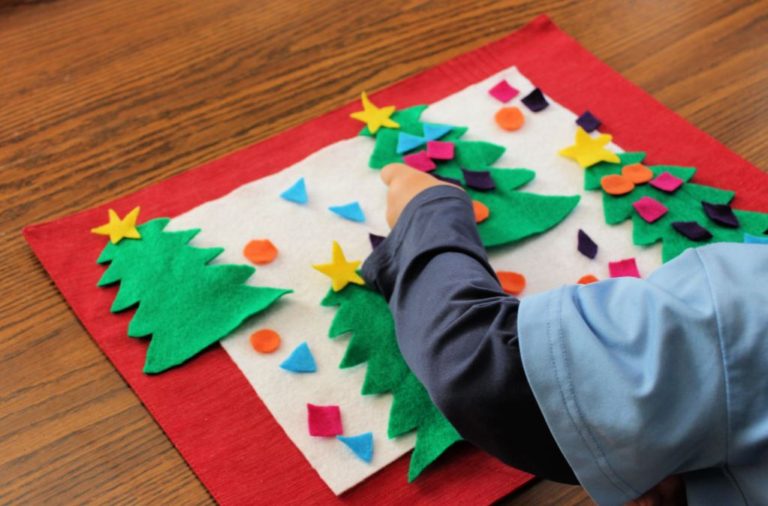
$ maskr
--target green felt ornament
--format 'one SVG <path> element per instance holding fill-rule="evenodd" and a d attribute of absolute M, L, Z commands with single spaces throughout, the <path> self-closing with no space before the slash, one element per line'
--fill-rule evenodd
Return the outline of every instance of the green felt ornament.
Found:
<path fill-rule="evenodd" d="M 547 196 L 516 191 L 535 177 L 535 172 L 525 169 L 508 169 L 491 167 L 505 152 L 505 147 L 482 141 L 469 141 L 461 139 L 468 129 L 464 127 L 455 127 L 440 140 L 452 142 L 454 146 L 454 160 L 436 161 L 438 167 L 434 173 L 439 176 L 448 177 L 461 181 L 471 198 L 480 201 L 489 208 L 490 217 L 477 226 L 483 245 L 488 248 L 510 244 L 547 231 L 557 225 L 571 213 L 579 201 L 579 196 Z M 392 118 L 400 124 L 400 129 L 381 128 L 373 137 L 365 127 L 359 135 L 376 138 L 369 164 L 371 168 L 378 169 L 395 162 L 402 163 L 403 155 L 397 153 L 398 136 L 400 132 L 423 136 L 423 123 L 419 119 L 427 106 L 420 105 L 396 112 Z M 497 188 L 490 191 L 478 191 L 466 186 L 461 169 L 490 172 Z M 423 145 L 411 151 L 424 149 Z"/>
<path fill-rule="evenodd" d="M 635 245 L 646 246 L 662 241 L 662 261 L 666 262 L 676 257 L 688 248 L 716 242 L 743 242 L 744 233 L 761 234 L 768 226 L 768 214 L 756 212 L 733 210 L 739 221 L 739 227 L 733 228 L 721 225 L 708 218 L 703 209 L 702 202 L 714 204 L 729 204 L 734 196 L 734 192 L 689 182 L 696 172 L 696 168 L 662 165 L 647 166 L 653 173 L 655 177 L 665 172 L 672 174 L 685 182 L 675 192 L 671 193 L 660 190 L 647 183 L 636 185 L 633 191 L 624 195 L 611 195 L 603 192 L 603 208 L 606 222 L 612 226 L 631 218 L 633 225 L 633 241 Z M 619 154 L 620 163 L 602 162 L 585 170 L 585 189 L 592 190 L 600 189 L 600 179 L 606 175 L 619 174 L 624 166 L 643 162 L 646 153 L 637 152 Z M 647 222 L 634 211 L 633 204 L 645 196 L 653 198 L 668 208 L 667 214 L 652 223 Z M 710 232 L 713 237 L 705 241 L 693 241 L 677 232 L 672 226 L 672 222 L 692 222 L 696 222 Z"/>
<path fill-rule="evenodd" d="M 339 306 L 328 334 L 333 339 L 349 333 L 351 336 L 340 367 L 347 368 L 368 363 L 362 393 L 367 395 L 391 393 L 393 397 L 388 426 L 388 437 L 394 438 L 415 430 L 417 435 L 409 469 L 409 481 L 416 479 L 426 467 L 439 457 L 448 448 L 462 438 L 433 404 L 426 390 L 410 370 L 401 355 L 396 340 L 394 322 L 386 302 L 382 296 L 366 287 L 349 285 L 339 292 L 329 291 L 322 302 L 322 306 Z"/>
<path fill-rule="evenodd" d="M 116 244 L 108 243 L 97 260 L 99 264 L 110 263 L 97 285 L 104 286 L 119 282 L 119 290 L 111 308 L 113 314 L 139 304 L 128 328 L 128 336 L 133 337 L 152 336 L 147 352 L 144 373 L 159 373 L 185 362 L 232 332 L 249 317 L 264 310 L 290 290 L 249 286 L 244 284 L 256 269 L 245 265 L 207 265 L 224 250 L 220 248 L 195 248 L 187 244 L 200 230 L 170 232 L 163 230 L 170 220 L 162 218 L 150 221 L 138 227 L 141 237 L 137 240 L 123 240 Z"/>

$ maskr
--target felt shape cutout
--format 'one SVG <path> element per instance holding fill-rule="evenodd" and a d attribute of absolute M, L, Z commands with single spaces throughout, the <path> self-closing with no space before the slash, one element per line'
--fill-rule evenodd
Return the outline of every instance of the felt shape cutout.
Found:
<path fill-rule="evenodd" d="M 347 261 L 342 249 L 337 241 L 333 241 L 332 252 L 332 259 L 331 263 L 313 265 L 314 268 L 332 279 L 332 289 L 337 292 L 343 289 L 350 283 L 362 285 L 366 282 L 358 275 L 357 270 L 362 261 Z"/>
<path fill-rule="evenodd" d="M 668 210 L 666 206 L 665 206 L 655 199 L 647 196 L 644 196 L 632 204 L 633 206 L 639 216 L 649 223 L 653 223 L 666 214 Z"/>
<path fill-rule="evenodd" d="M 653 172 L 644 165 L 638 163 L 624 166 L 621 170 L 621 175 L 633 182 L 635 184 L 642 184 L 651 180 L 654 176 Z"/>
<path fill-rule="evenodd" d="M 408 479 L 412 482 L 430 464 L 461 438 L 454 428 L 433 404 L 427 392 L 410 370 L 399 352 L 393 320 L 386 301 L 379 293 L 362 286 L 350 286 L 342 292 L 329 291 L 321 304 L 328 307 L 339 306 L 330 328 L 328 336 L 334 339 L 351 335 L 343 358 L 340 365 L 342 369 L 354 367 L 366 362 L 365 377 L 362 389 L 362 395 L 378 395 L 388 393 L 393 395 L 388 424 L 388 438 L 395 438 L 416 430 L 416 441 L 414 450 L 411 455 Z"/>
<path fill-rule="evenodd" d="M 339 216 L 350 221 L 357 222 L 365 222 L 365 214 L 357 201 L 346 204 L 337 206 L 330 206 L 328 209 Z"/>
<path fill-rule="evenodd" d="M 261 329 L 252 333 L 249 338 L 252 348 L 259 353 L 268 354 L 277 350 L 281 343 L 281 337 L 276 331 L 269 329 Z"/>
<path fill-rule="evenodd" d="M 144 373 L 159 373 L 185 362 L 235 330 L 245 319 L 266 309 L 291 290 L 250 286 L 245 284 L 254 272 L 255 268 L 245 265 L 207 265 L 223 251 L 223 248 L 193 248 L 187 244 L 200 230 L 169 232 L 164 230 L 170 219 L 163 218 L 150 221 L 138 227 L 142 239 L 107 244 L 97 262 L 110 264 L 97 284 L 103 287 L 120 281 L 120 287 L 111 309 L 114 314 L 139 304 L 128 327 L 128 336 L 133 337 L 152 336 L 147 352 Z"/>
<path fill-rule="evenodd" d="M 509 271 L 497 271 L 496 274 L 503 291 L 508 294 L 517 296 L 525 289 L 526 283 L 526 279 L 524 275 L 520 273 Z"/>
<path fill-rule="evenodd" d="M 280 365 L 281 368 L 287 371 L 298 373 L 313 373 L 317 371 L 317 366 L 307 342 L 301 342 Z"/>
<path fill-rule="evenodd" d="M 347 446 L 356 456 L 366 463 L 370 463 L 373 458 L 373 436 L 372 432 L 368 432 L 355 436 L 337 436 L 337 439 Z"/>
<path fill-rule="evenodd" d="M 601 126 L 601 121 L 596 117 L 589 111 L 587 110 L 579 116 L 576 120 L 576 124 L 589 133 L 593 132 L 595 130 Z"/>
<path fill-rule="evenodd" d="M 650 184 L 654 187 L 660 190 L 670 193 L 674 192 L 683 184 L 683 180 L 673 175 L 668 172 L 663 172 L 650 181 Z"/>
<path fill-rule="evenodd" d="M 467 186 L 473 189 L 483 191 L 489 191 L 495 189 L 496 186 L 490 171 L 474 171 L 462 169 L 462 172 Z"/>
<path fill-rule="evenodd" d="M 361 98 L 363 106 L 363 111 L 359 111 L 351 114 L 350 117 L 366 123 L 366 126 L 372 134 L 376 134 L 381 127 L 385 127 L 394 129 L 399 128 L 399 124 L 390 117 L 395 111 L 395 106 L 388 106 L 381 108 L 378 107 L 370 101 L 366 93 L 362 91 Z"/>
<path fill-rule="evenodd" d="M 560 150 L 559 154 L 576 161 L 583 169 L 604 161 L 606 162 L 619 163 L 620 159 L 617 154 L 604 147 L 612 140 L 612 136 L 608 134 L 600 134 L 595 137 L 590 136 L 583 128 L 577 126 L 574 144 Z"/>
<path fill-rule="evenodd" d="M 113 209 L 108 209 L 109 223 L 91 229 L 91 232 L 98 235 L 104 235 L 109 236 L 111 243 L 116 244 L 125 238 L 132 239 L 141 239 L 140 233 L 136 226 L 136 222 L 141 208 L 137 206 L 128 213 L 124 219 L 121 219 Z"/>
<path fill-rule="evenodd" d="M 674 229 L 679 233 L 692 241 L 696 241 L 697 242 L 709 240 L 713 237 L 709 231 L 698 223 L 694 221 L 689 221 L 687 222 L 672 222 L 671 224 Z"/>
<path fill-rule="evenodd" d="M 437 166 L 428 155 L 427 152 L 422 150 L 416 153 L 410 154 L 403 157 L 403 162 L 407 165 L 420 171 L 427 172 L 434 170 Z"/>
<path fill-rule="evenodd" d="M 494 247 L 512 243 L 547 231 L 566 218 L 579 202 L 579 196 L 548 196 L 515 191 L 534 178 L 535 172 L 524 169 L 500 169 L 491 167 L 503 154 L 505 150 L 503 146 L 481 141 L 466 141 L 461 138 L 468 129 L 461 127 L 455 127 L 441 140 L 454 142 L 454 159 L 442 162 L 431 174 L 444 181 L 459 185 L 462 180 L 462 169 L 489 170 L 497 188 L 492 191 L 480 191 L 466 187 L 467 192 L 473 200 L 479 201 L 489 208 L 490 217 L 479 224 L 478 229 L 484 247 Z M 379 169 L 390 163 L 403 162 L 403 157 L 396 152 L 397 138 L 393 131 L 384 129 L 375 138 L 375 145 L 369 161 L 369 167 Z M 401 124 L 400 130 L 421 136 L 427 124 L 420 122 L 420 117 L 427 106 L 416 106 L 396 112 L 397 121 Z M 371 137 L 370 133 L 363 129 L 359 135 Z"/>
<path fill-rule="evenodd" d="M 505 103 L 509 101 L 519 94 L 520 91 L 510 85 L 505 79 L 503 79 L 491 88 L 488 92 L 491 96 L 503 103 Z"/>
<path fill-rule="evenodd" d="M 277 257 L 278 251 L 277 249 L 271 241 L 267 239 L 263 239 L 259 240 L 252 240 L 247 243 L 244 249 L 243 253 L 246 258 L 253 263 L 259 265 L 271 263 Z"/>
<path fill-rule="evenodd" d="M 624 195 L 633 191 L 636 185 L 628 178 L 622 175 L 606 175 L 601 180 L 601 187 L 606 194 L 613 195 Z"/>
<path fill-rule="evenodd" d="M 702 208 L 709 219 L 720 225 L 725 227 L 736 228 L 739 226 L 739 221 L 729 204 L 716 204 L 702 201 Z"/>
<path fill-rule="evenodd" d="M 385 237 L 371 233 L 369 233 L 369 240 L 371 244 L 372 249 L 375 249 L 384 241 Z"/>
<path fill-rule="evenodd" d="M 454 158 L 454 144 L 450 142 L 436 141 L 429 141 L 427 144 L 427 156 L 432 159 L 439 160 L 450 160 Z"/>
<path fill-rule="evenodd" d="M 486 205 L 481 202 L 476 200 L 472 200 L 472 204 L 475 221 L 478 224 L 483 222 L 489 218 L 490 214 L 490 210 Z"/>
<path fill-rule="evenodd" d="M 453 130 L 453 127 L 449 125 L 436 124 L 428 123 L 422 123 L 423 132 L 423 136 L 427 141 L 439 139 Z"/>
<path fill-rule="evenodd" d="M 495 114 L 494 119 L 498 126 L 507 131 L 515 131 L 520 129 L 524 125 L 525 119 L 520 109 L 516 107 L 503 107 Z"/>
<path fill-rule="evenodd" d="M 577 236 L 577 247 L 578 251 L 588 258 L 593 259 L 596 257 L 598 250 L 598 246 L 587 233 L 580 229 L 579 228 Z"/>
<path fill-rule="evenodd" d="M 579 279 L 576 284 L 580 284 L 585 285 L 593 283 L 599 281 L 597 277 L 591 274 L 587 274 L 579 278 Z"/>
<path fill-rule="evenodd" d="M 308 199 L 304 178 L 301 177 L 291 186 L 280 194 L 281 198 L 296 203 L 303 204 L 307 203 Z"/>
<path fill-rule="evenodd" d="M 399 132 L 398 138 L 397 149 L 397 153 L 401 154 L 421 146 L 427 141 L 424 137 L 413 135 L 406 132 Z"/>
<path fill-rule="evenodd" d="M 341 412 L 339 406 L 333 405 L 324 406 L 307 403 L 308 422 L 309 434 L 314 437 L 334 437 L 343 434 L 343 427 L 341 417 Z"/>
<path fill-rule="evenodd" d="M 538 112 L 548 107 L 549 103 L 546 99 L 544 95 L 539 88 L 535 88 L 533 91 L 523 98 L 521 100 L 526 107 L 533 112 Z"/>
<path fill-rule="evenodd" d="M 768 244 L 768 237 L 760 236 L 756 236 L 745 232 L 744 237 L 744 243 L 753 244 Z"/>
<path fill-rule="evenodd" d="M 623 277 L 633 277 L 640 278 L 641 276 L 637 267 L 635 258 L 631 258 L 609 263 L 609 273 L 612 278 Z"/>

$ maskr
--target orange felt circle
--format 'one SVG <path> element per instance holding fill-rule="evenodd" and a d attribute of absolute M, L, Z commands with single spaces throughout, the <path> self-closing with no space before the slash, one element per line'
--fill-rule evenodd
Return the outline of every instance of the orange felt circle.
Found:
<path fill-rule="evenodd" d="M 273 330 L 269 329 L 261 329 L 252 333 L 250 337 L 250 342 L 254 350 L 260 353 L 272 353 L 280 346 L 281 338 L 279 334 Z"/>
<path fill-rule="evenodd" d="M 486 220 L 489 216 L 490 212 L 487 206 L 476 200 L 472 201 L 473 210 L 475 218 L 476 223 L 480 223 Z"/>
<path fill-rule="evenodd" d="M 519 129 L 523 126 L 525 119 L 520 109 L 516 107 L 502 107 L 495 115 L 495 122 L 503 129 L 509 131 L 514 131 Z"/>
<path fill-rule="evenodd" d="M 623 176 L 627 178 L 635 184 L 643 184 L 653 179 L 654 175 L 652 171 L 647 167 L 638 163 L 637 164 L 633 164 L 623 167 L 621 172 Z"/>
<path fill-rule="evenodd" d="M 526 285 L 526 280 L 525 276 L 519 273 L 508 271 L 498 271 L 496 273 L 503 290 L 507 293 L 513 295 L 517 295 L 523 291 Z"/>
<path fill-rule="evenodd" d="M 267 239 L 262 239 L 258 240 L 251 240 L 245 247 L 243 253 L 248 260 L 255 264 L 267 264 L 271 262 L 276 258 L 278 251 L 271 241 Z"/>
<path fill-rule="evenodd" d="M 591 274 L 588 274 L 583 276 L 579 279 L 577 283 L 580 284 L 584 285 L 593 283 L 598 281 L 597 277 Z"/>
<path fill-rule="evenodd" d="M 623 195 L 629 193 L 634 189 L 635 185 L 630 179 L 622 175 L 606 175 L 601 180 L 601 186 L 605 192 L 611 195 Z"/>

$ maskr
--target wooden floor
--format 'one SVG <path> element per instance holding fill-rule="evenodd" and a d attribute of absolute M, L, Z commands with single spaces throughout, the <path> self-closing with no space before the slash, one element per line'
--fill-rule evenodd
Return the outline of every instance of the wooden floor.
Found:
<path fill-rule="evenodd" d="M 61 216 L 99 204 L 255 142 L 347 102 L 362 89 L 375 90 L 500 37 L 544 11 L 603 60 L 683 116 L 764 170 L 768 164 L 768 15 L 768 2 L 648 0 L 515 1 L 325 0 L 312 2 L 292 0 L 0 0 L 0 307 L 0 504 L 82 503 L 206 504 L 212 501 L 166 437 L 89 338 L 24 243 L 19 231 L 24 225 Z M 587 504 L 589 500 L 580 488 L 538 482 L 503 502 L 510 505 Z"/>

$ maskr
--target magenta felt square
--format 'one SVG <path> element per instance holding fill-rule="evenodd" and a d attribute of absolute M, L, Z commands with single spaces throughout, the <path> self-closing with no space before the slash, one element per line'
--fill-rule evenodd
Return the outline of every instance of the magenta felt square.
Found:
<path fill-rule="evenodd" d="M 404 156 L 403 160 L 405 164 L 411 167 L 424 172 L 428 172 L 436 169 L 436 165 L 428 155 L 426 151 L 422 150 L 422 151 Z"/>
<path fill-rule="evenodd" d="M 675 191 L 683 184 L 683 180 L 673 175 L 668 172 L 664 172 L 649 182 L 651 185 L 660 190 L 670 193 Z"/>
<path fill-rule="evenodd" d="M 308 415 L 309 435 L 319 437 L 333 437 L 343 434 L 343 429 L 340 409 L 337 405 L 325 406 L 314 405 L 309 402 L 307 405 Z"/>
<path fill-rule="evenodd" d="M 507 102 L 516 96 L 520 91 L 513 87 L 505 80 L 502 80 L 492 88 L 489 90 L 489 94 L 495 98 L 503 103 Z"/>
<path fill-rule="evenodd" d="M 640 274 L 636 264 L 635 257 L 615 262 L 609 262 L 609 270 L 611 278 L 622 277 L 632 277 L 641 278 Z"/>
<path fill-rule="evenodd" d="M 454 158 L 454 145 L 452 142 L 436 141 L 429 141 L 427 144 L 427 154 L 429 158 L 440 160 L 450 160 Z"/>
<path fill-rule="evenodd" d="M 668 208 L 653 198 L 646 196 L 644 196 L 634 203 L 633 206 L 638 214 L 647 222 L 652 223 L 656 221 L 668 212 Z"/>

